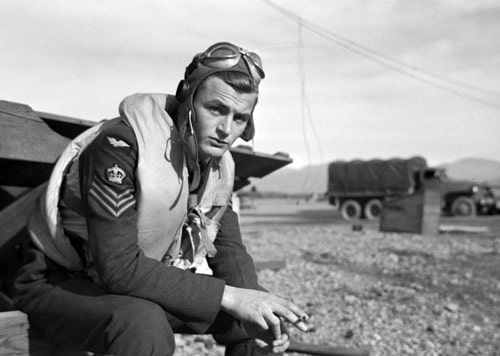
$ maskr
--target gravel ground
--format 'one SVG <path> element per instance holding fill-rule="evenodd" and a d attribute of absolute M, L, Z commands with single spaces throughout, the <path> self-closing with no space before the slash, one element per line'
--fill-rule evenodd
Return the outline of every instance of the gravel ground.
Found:
<path fill-rule="evenodd" d="M 376 223 L 363 223 L 361 231 L 353 231 L 351 224 L 342 221 L 327 203 L 300 203 L 283 200 L 260 200 L 254 202 L 252 209 L 242 210 L 241 219 L 243 238 L 255 261 L 286 260 L 286 268 L 276 271 L 264 270 L 259 272 L 260 283 L 273 292 L 294 301 L 310 312 L 315 331 L 303 334 L 291 328 L 292 339 L 303 342 L 369 350 L 371 355 L 500 355 L 500 215 L 473 219 L 442 218 L 442 224 L 487 225 L 491 231 L 480 233 L 453 233 L 434 235 L 399 234 L 379 232 Z M 210 336 L 178 336 L 178 355 L 223 355 L 223 348 L 215 344 Z M 286 355 L 300 355 L 289 351 Z"/>

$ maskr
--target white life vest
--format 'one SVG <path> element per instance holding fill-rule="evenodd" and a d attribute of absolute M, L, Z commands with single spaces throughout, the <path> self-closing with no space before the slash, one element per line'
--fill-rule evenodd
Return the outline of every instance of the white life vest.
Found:
<path fill-rule="evenodd" d="M 189 197 L 188 172 L 184 155 L 184 148 L 177 130 L 171 118 L 165 109 L 167 96 L 163 94 L 136 94 L 124 99 L 120 105 L 120 114 L 131 126 L 137 139 L 138 149 L 138 165 L 136 171 L 136 187 L 138 239 L 139 246 L 147 257 L 163 261 L 180 268 L 196 268 L 197 273 L 211 274 L 206 259 L 208 245 L 215 240 L 218 230 L 218 223 L 230 201 L 234 179 L 234 164 L 230 151 L 226 152 L 216 165 L 211 165 L 205 183 L 195 197 Z M 78 163 L 78 158 L 83 151 L 110 122 L 102 122 L 85 131 L 70 143 L 57 161 L 45 192 L 40 197 L 36 211 L 29 219 L 28 230 L 34 243 L 50 258 L 59 264 L 75 272 L 83 269 L 83 263 L 64 232 L 58 205 L 64 177 L 70 166 Z M 197 251 L 180 251 L 183 233 L 183 225 L 187 222 L 197 225 L 188 227 L 184 238 L 193 238 L 192 233 L 200 234 L 201 244 L 193 248 Z M 77 224 L 86 227 L 77 234 L 84 240 L 88 240 L 86 224 Z M 195 257 L 188 260 L 184 256 L 189 252 Z M 188 200 L 194 202 L 188 206 Z"/>

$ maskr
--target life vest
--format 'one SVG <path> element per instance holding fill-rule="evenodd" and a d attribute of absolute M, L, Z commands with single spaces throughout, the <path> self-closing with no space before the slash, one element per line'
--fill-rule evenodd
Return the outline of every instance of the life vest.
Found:
<path fill-rule="evenodd" d="M 204 183 L 195 195 L 189 195 L 188 171 L 186 166 L 185 151 L 178 132 L 171 118 L 165 109 L 167 97 L 165 94 L 136 94 L 124 99 L 120 105 L 120 114 L 131 126 L 137 139 L 138 151 L 138 164 L 136 170 L 136 187 L 138 244 L 146 256 L 183 269 L 196 268 L 197 273 L 211 274 L 205 256 L 216 254 L 213 245 L 219 227 L 218 223 L 230 201 L 234 179 L 234 164 L 230 151 L 226 152 L 220 160 L 211 163 Z M 84 268 L 83 262 L 66 235 L 62 225 L 59 204 L 62 184 L 69 169 L 77 169 L 78 159 L 81 153 L 107 126 L 114 123 L 110 120 L 93 126 L 74 139 L 63 152 L 56 163 L 46 189 L 39 199 L 37 208 L 28 221 L 28 230 L 34 243 L 51 259 L 69 270 L 78 271 Z M 88 241 L 85 221 L 81 222 L 78 234 L 84 241 Z"/>

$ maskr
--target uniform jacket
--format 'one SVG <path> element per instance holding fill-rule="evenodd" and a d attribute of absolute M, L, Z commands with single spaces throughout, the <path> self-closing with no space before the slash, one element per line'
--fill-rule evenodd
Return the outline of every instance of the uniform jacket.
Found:
<path fill-rule="evenodd" d="M 217 254 L 208 258 L 208 265 L 213 272 L 213 277 L 196 274 L 166 265 L 162 259 L 169 246 L 176 245 L 179 249 L 180 244 L 170 244 L 178 235 L 178 231 L 169 231 L 164 234 L 168 244 L 152 243 L 147 246 L 148 239 L 142 238 L 144 227 L 140 206 L 144 204 L 144 199 L 150 199 L 151 191 L 145 193 L 139 175 L 148 171 L 137 169 L 144 161 L 139 152 L 145 149 L 145 141 L 154 131 L 146 135 L 139 134 L 125 117 L 136 109 L 137 99 L 121 105 L 121 117 L 110 121 L 98 130 L 79 155 L 78 166 L 69 167 L 62 183 L 61 197 L 59 206 L 65 234 L 69 237 L 69 242 L 87 270 L 95 273 L 94 278 L 109 292 L 139 297 L 156 302 L 169 312 L 184 321 L 197 332 L 203 332 L 211 324 L 219 310 L 225 283 L 240 287 L 259 288 L 252 260 L 242 243 L 237 217 L 231 209 L 226 209 L 228 195 L 224 195 L 224 209 L 217 210 L 219 223 L 213 231 L 216 236 L 214 243 Z M 147 105 L 150 115 L 165 115 L 167 95 L 142 95 Z M 183 164 L 174 167 L 177 176 L 170 176 L 165 181 L 166 186 L 187 185 L 188 174 Z M 176 137 L 172 134 L 166 144 L 164 160 L 178 159 L 179 155 L 167 154 L 183 148 L 175 142 Z M 188 206 L 186 188 L 171 190 L 180 191 L 169 203 L 185 204 L 184 213 Z M 164 225 L 170 227 L 179 225 L 179 212 L 174 211 L 163 218 L 175 220 Z M 203 197 L 195 205 L 209 212 L 216 197 L 212 197 L 209 204 L 203 207 Z M 148 212 L 154 218 L 161 216 L 164 206 L 154 212 L 154 203 Z M 81 220 L 78 216 L 85 216 L 86 240 L 81 235 Z M 169 125 L 170 129 L 175 131 L 175 126 Z M 155 169 L 154 163 L 147 169 Z M 155 232 L 154 238 L 160 236 Z"/>

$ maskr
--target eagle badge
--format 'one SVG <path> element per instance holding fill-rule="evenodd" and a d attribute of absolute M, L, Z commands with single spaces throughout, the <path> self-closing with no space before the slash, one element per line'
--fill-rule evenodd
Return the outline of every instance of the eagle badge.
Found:
<path fill-rule="evenodd" d="M 107 139 L 110 144 L 114 147 L 130 147 L 130 145 L 124 141 L 110 136 L 106 136 Z"/>

